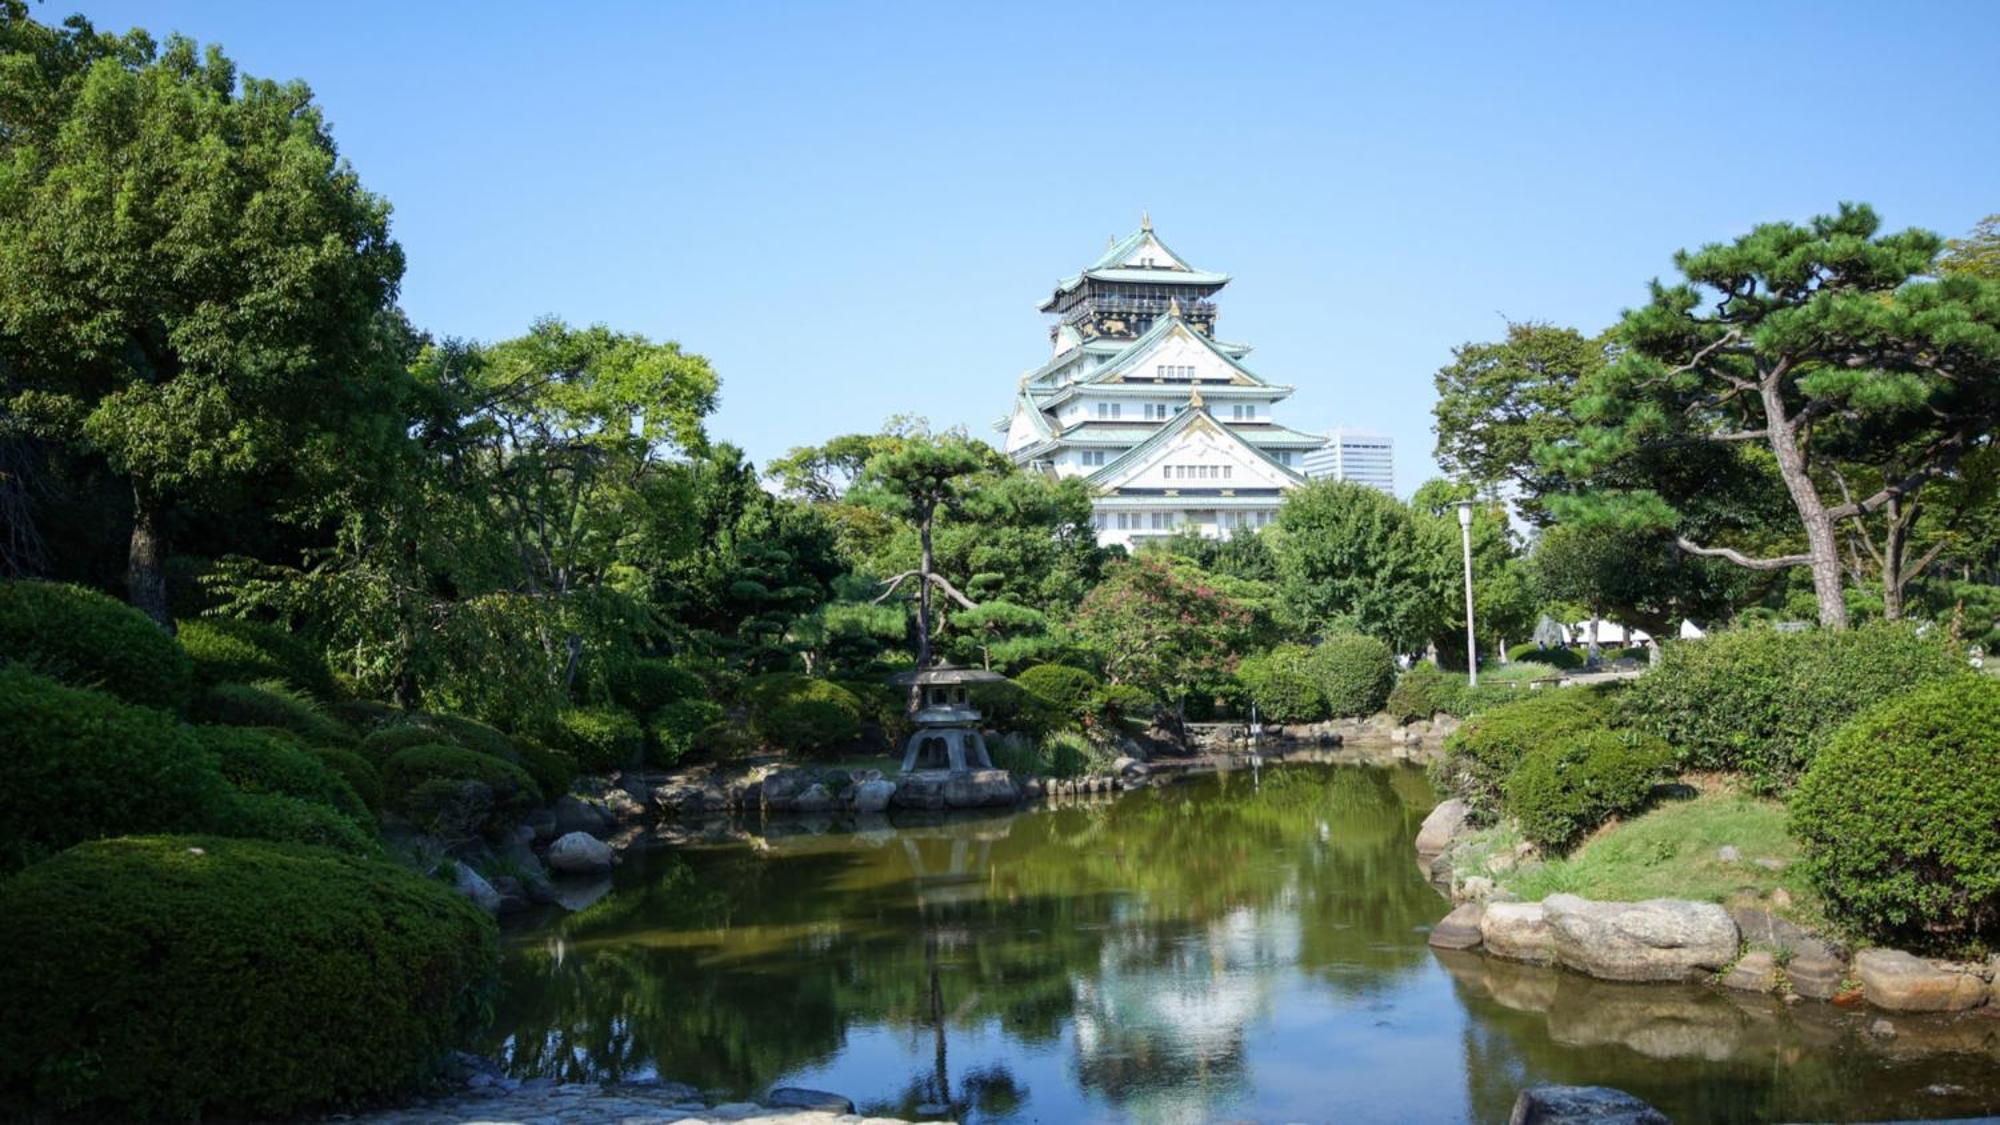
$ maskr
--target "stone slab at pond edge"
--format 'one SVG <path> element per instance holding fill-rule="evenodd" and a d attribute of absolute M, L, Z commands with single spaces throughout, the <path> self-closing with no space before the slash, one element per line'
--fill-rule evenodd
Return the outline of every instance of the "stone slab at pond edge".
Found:
<path fill-rule="evenodd" d="M 1661 898 L 1634 903 L 1593 902 L 1570 894 L 1555 894 L 1542 901 L 1544 915 L 1552 933 L 1556 960 L 1562 965 L 1601 979 L 1633 981 L 1686 981 L 1718 970 L 1736 960 L 1740 945 L 1740 932 L 1726 910 L 1719 905 Z"/>
<path fill-rule="evenodd" d="M 1980 1007 L 1988 998 L 1990 984 L 1980 966 L 1931 961 L 1896 949 L 1865 949 L 1856 954 L 1853 971 L 1862 984 L 1865 999 L 1875 1007 L 1902 1012 L 1954 1012 Z"/>
<path fill-rule="evenodd" d="M 1647 1103 L 1623 1091 L 1601 1086 L 1538 1086 L 1522 1091 L 1510 1114 L 1509 1125 L 1670 1125 L 1669 1118 Z"/>

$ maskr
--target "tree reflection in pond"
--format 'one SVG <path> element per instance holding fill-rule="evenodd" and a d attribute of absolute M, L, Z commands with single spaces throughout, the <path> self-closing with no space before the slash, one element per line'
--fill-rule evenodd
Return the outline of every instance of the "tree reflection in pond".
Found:
<path fill-rule="evenodd" d="M 1645 1093 L 1671 1112 L 1735 1107 L 1802 1116 L 1843 1116 L 1768 1070 L 1716 1063 L 1689 1069 L 1681 1045 L 1777 1041 L 1768 1029 L 1707 1008 L 1661 1011 L 1609 1002 L 1554 1003 L 1566 980 L 1435 960 L 1423 938 L 1447 905 L 1417 874 L 1410 842 L 1433 797 L 1419 770 L 1302 766 L 1212 779 L 1079 807 L 862 830 L 773 832 L 746 845 L 646 852 L 619 869 L 617 891 L 590 908 L 515 937 L 491 1046 L 519 1076 L 682 1080 L 733 1099 L 789 1083 L 838 1090 L 877 1112 L 946 1104 L 964 1120 L 1501 1119 L 1520 1084 L 1585 1076 Z M 1793 1031 L 1782 1038 L 1795 1060 L 1836 1069 L 1842 1048 Z M 1964 1066 L 1917 1066 L 1898 1072 L 1905 1093 L 1940 1072 L 1963 1086 Z M 1956 1100 L 1954 1106 L 1992 1096 L 1991 1078 Z M 1669 1055 L 1686 1080 L 1654 1075 Z"/>

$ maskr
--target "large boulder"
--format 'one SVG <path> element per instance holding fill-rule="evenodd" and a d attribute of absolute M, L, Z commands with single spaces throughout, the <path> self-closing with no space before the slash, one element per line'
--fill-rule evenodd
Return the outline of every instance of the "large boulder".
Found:
<path fill-rule="evenodd" d="M 944 794 L 945 782 L 934 776 L 911 775 L 902 779 L 897 785 L 892 801 L 894 807 L 929 810 L 942 810 L 945 806 Z"/>
<path fill-rule="evenodd" d="M 1434 948 L 1449 949 L 1468 949 L 1479 945 L 1482 940 L 1481 916 L 1485 908 L 1478 903 L 1466 903 L 1455 908 L 1433 927 L 1427 943 Z"/>
<path fill-rule="evenodd" d="M 1785 976 L 1796 995 L 1815 1000 L 1830 1000 L 1837 992 L 1847 970 L 1847 956 L 1840 946 L 1760 908 L 1740 907 L 1729 910 L 1745 943 L 1783 954 Z"/>
<path fill-rule="evenodd" d="M 457 891 L 489 915 L 497 915 L 502 905 L 502 897 L 498 890 L 468 864 L 462 862 L 455 865 L 454 876 L 454 886 Z"/>
<path fill-rule="evenodd" d="M 1775 992 L 1778 984 L 1778 967 L 1775 955 L 1768 951 L 1756 950 L 1743 955 L 1721 980 L 1721 986 L 1734 990 L 1763 993 Z"/>
<path fill-rule="evenodd" d="M 558 873 L 568 875 L 593 875 L 608 872 L 613 864 L 613 850 L 609 845 L 585 832 L 573 831 L 562 836 L 549 847 L 546 857 L 547 866 Z"/>
<path fill-rule="evenodd" d="M 1547 964 L 1555 959 L 1554 938 L 1541 903 L 1502 903 L 1488 903 L 1479 923 L 1486 952 L 1507 959 L 1537 964 Z"/>
<path fill-rule="evenodd" d="M 865 780 L 855 786 L 851 798 L 854 811 L 859 814 L 881 813 L 888 808 L 895 794 L 897 787 L 895 783 L 880 779 Z"/>
<path fill-rule="evenodd" d="M 1632 981 L 1684 981 L 1718 969 L 1736 960 L 1740 945 L 1739 929 L 1720 905 L 1668 899 L 1629 903 L 1592 902 L 1573 895 L 1557 894 L 1543 901 L 1544 915 L 1552 931 L 1556 960 L 1564 966 L 1600 979 Z"/>
<path fill-rule="evenodd" d="M 1445 851 L 1454 838 L 1466 828 L 1470 810 L 1464 800 L 1452 799 L 1438 804 L 1426 817 L 1420 826 L 1415 843 L 1415 849 L 1421 858 L 1435 857 Z"/>
<path fill-rule="evenodd" d="M 574 794 L 564 794 L 554 805 L 555 833 L 559 836 L 580 832 L 596 835 L 605 833 L 612 827 L 613 819 L 595 799 L 587 798 Z"/>
<path fill-rule="evenodd" d="M 1980 1006 L 1987 1000 L 1987 983 L 1979 973 L 1960 966 L 1940 964 L 1894 949 L 1865 949 L 1855 955 L 1853 971 L 1862 984 L 1865 999 L 1871 1004 L 1891 1011 L 1918 1012 L 1960 1011 Z"/>
<path fill-rule="evenodd" d="M 1020 801 L 1020 795 L 1009 773 L 1003 770 L 993 769 L 953 773 L 946 778 L 943 788 L 943 801 L 947 808 L 971 808 L 1014 805 Z"/>
<path fill-rule="evenodd" d="M 782 769 L 771 772 L 762 779 L 760 794 L 764 806 L 771 811 L 790 811 L 796 797 L 812 783 L 811 777 L 804 770 Z"/>
<path fill-rule="evenodd" d="M 1509 1125 L 1669 1125 L 1671 1120 L 1647 1103 L 1630 1094 L 1609 1087 L 1552 1085 L 1528 1088 L 1519 1095 L 1509 1118 Z"/>
<path fill-rule="evenodd" d="M 837 801 L 824 784 L 814 783 L 801 790 L 792 800 L 791 807 L 793 811 L 804 814 L 819 814 L 828 812 L 836 806 Z"/>

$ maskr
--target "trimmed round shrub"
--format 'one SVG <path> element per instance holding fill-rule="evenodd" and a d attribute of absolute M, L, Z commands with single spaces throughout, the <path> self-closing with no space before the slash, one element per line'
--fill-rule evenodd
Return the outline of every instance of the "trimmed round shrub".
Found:
<path fill-rule="evenodd" d="M 555 732 L 560 747 L 568 752 L 583 771 L 592 773 L 626 767 L 638 763 L 645 748 L 645 729 L 634 715 L 618 707 L 595 706 L 566 708 L 554 716 Z"/>
<path fill-rule="evenodd" d="M 707 689 L 698 676 L 663 658 L 641 658 L 619 663 L 612 668 L 608 677 L 613 701 L 636 714 L 650 714 L 677 700 L 705 697 Z"/>
<path fill-rule="evenodd" d="M 179 622 L 177 638 L 192 661 L 198 683 L 204 686 L 272 680 L 282 682 L 295 690 L 322 698 L 331 698 L 334 693 L 332 676 L 315 648 L 280 627 L 259 622 L 223 617 L 205 617 Z"/>
<path fill-rule="evenodd" d="M 367 819 L 369 808 L 360 796 L 340 775 L 308 751 L 281 736 L 241 727 L 204 726 L 193 729 L 204 748 L 214 755 L 224 778 L 243 792 L 281 794 L 323 804 L 352 818 Z"/>
<path fill-rule="evenodd" d="M 1028 667 L 1013 679 L 1025 691 L 1039 699 L 1054 713 L 1062 716 L 1067 723 L 1079 723 L 1096 712 L 1095 700 L 1101 686 L 1097 678 L 1086 670 L 1062 664 L 1042 664 Z"/>
<path fill-rule="evenodd" d="M 647 761 L 654 766 L 671 766 L 692 750 L 702 732 L 723 718 L 724 712 L 721 706 L 705 698 L 694 697 L 675 700 L 654 711 L 648 720 L 648 740 Z"/>
<path fill-rule="evenodd" d="M 578 773 L 575 760 L 565 753 L 530 742 L 518 743 L 518 764 L 535 782 L 544 799 L 552 802 L 569 791 Z"/>
<path fill-rule="evenodd" d="M 1994 772 L 2000 761 L 2000 683 L 1983 676 L 1963 675 L 1906 692 L 1874 707 L 1831 736 L 1804 774 L 1790 800 L 1791 830 L 1803 846 L 1805 868 L 1837 917 L 1882 940 L 1961 947 L 2000 939 L 2000 784 Z"/>
<path fill-rule="evenodd" d="M 359 856 L 373 856 L 381 853 L 378 838 L 352 818 L 325 804 L 284 794 L 234 791 L 227 794 L 202 830 L 220 836 L 319 846 Z"/>
<path fill-rule="evenodd" d="M 1641 807 L 1673 761 L 1673 752 L 1662 740 L 1639 732 L 1600 730 L 1563 734 L 1527 753 L 1503 783 L 1506 811 L 1515 818 L 1526 838 L 1551 851 L 1564 852 L 1609 818 Z"/>
<path fill-rule="evenodd" d="M 1311 651 L 1309 667 L 1329 714 L 1340 718 L 1372 715 L 1384 707 L 1396 679 L 1394 654 L 1386 643 L 1371 637 L 1349 634 L 1327 638 Z"/>
<path fill-rule="evenodd" d="M 435 724 L 430 716 L 407 716 L 370 732 L 359 744 L 362 753 L 378 763 L 384 762 L 396 753 L 412 746 L 445 744 L 459 745 L 458 740 L 450 735 L 441 725 Z"/>
<path fill-rule="evenodd" d="M 440 714 L 427 716 L 428 720 L 448 735 L 451 741 L 465 748 L 510 761 L 518 759 L 518 746 L 512 737 L 486 723 L 459 715 Z"/>
<path fill-rule="evenodd" d="M 1299 723 L 1316 721 L 1327 716 L 1327 706 L 1316 669 L 1311 666 L 1312 649 L 1296 644 L 1279 646 L 1267 652 L 1247 656 L 1237 665 L 1236 678 L 1261 719 L 1279 723 Z"/>
<path fill-rule="evenodd" d="M 104 836 L 199 829 L 228 793 L 211 757 L 192 733 L 163 711 L 125 704 L 103 693 L 62 684 L 18 666 L 0 667 L 0 872 L 18 869 L 75 843 Z"/>
<path fill-rule="evenodd" d="M 356 742 L 352 731 L 323 712 L 313 700 L 277 681 L 265 681 L 255 684 L 225 683 L 209 688 L 197 701 L 193 713 L 199 722 L 232 726 L 277 728 L 297 734 L 309 744 L 351 746 Z"/>
<path fill-rule="evenodd" d="M 1581 669 L 1586 659 L 1575 650 L 1561 646 L 1546 648 L 1530 642 L 1513 646 L 1507 652 L 1508 659 L 1513 662 L 1528 661 L 1542 664 L 1566 671 Z"/>
<path fill-rule="evenodd" d="M 1608 698 L 1589 688 L 1573 687 L 1537 690 L 1471 718 L 1444 740 L 1441 756 L 1432 768 L 1435 780 L 1448 791 L 1465 799 L 1475 819 L 1489 823 L 1500 809 L 1504 781 L 1528 754 L 1540 747 L 1570 736 L 1607 729 L 1613 726 L 1614 710 Z"/>
<path fill-rule="evenodd" d="M 367 699 L 344 699 L 331 705 L 327 712 L 339 721 L 355 730 L 365 734 L 404 717 L 408 712 L 389 704 Z"/>
<path fill-rule="evenodd" d="M 107 595 L 81 587 L 42 581 L 0 581 L 0 658 L 21 662 L 49 677 L 79 687 L 97 688 L 127 702 L 179 712 L 186 706 L 194 684 L 193 665 L 178 643 L 143 613 Z"/>
<path fill-rule="evenodd" d="M 1129 684 L 1106 683 L 1096 695 L 1096 707 L 1107 723 L 1140 726 L 1150 723 L 1159 706 L 1158 701 L 1144 690 Z"/>
<path fill-rule="evenodd" d="M 371 813 L 382 810 L 384 794 L 380 774 L 373 763 L 355 751 L 332 747 L 309 747 L 307 751 L 344 780 L 354 791 Z"/>
<path fill-rule="evenodd" d="M 429 783 L 445 783 L 462 789 L 469 784 L 487 792 L 483 813 L 460 827 L 483 833 L 510 824 L 538 803 L 542 790 L 534 778 L 517 765 L 457 746 L 439 744 L 408 747 L 391 756 L 381 772 L 390 808 L 423 826 L 435 818 L 443 789 Z M 453 802 L 454 809 L 464 802 Z"/>
<path fill-rule="evenodd" d="M 1919 636 L 1907 623 L 1879 622 L 1852 630 L 1782 633 L 1766 629 L 1730 630 L 1664 647 L 1661 664 L 1633 683 L 1622 704 L 1631 724 L 1666 739 L 1680 753 L 1683 769 L 1740 771 L 1766 792 L 1787 788 L 1810 762 L 1818 746 L 1858 712 L 1907 688 L 1953 676 L 1965 670 L 1965 662 L 1943 638 Z"/>
<path fill-rule="evenodd" d="M 7 996 L 8 1017 L 0 1022 L 0 1105 L 19 1115 L 58 1113 L 109 1119 L 290 1118 L 305 1111 L 342 1107 L 411 1091 L 436 1074 L 450 1051 L 476 1029 L 497 977 L 497 937 L 489 919 L 446 887 L 387 864 L 308 847 L 212 837 L 148 837 L 82 844 L 0 885 L 0 916 L 22 920 L 0 960 L 0 995 Z"/>
<path fill-rule="evenodd" d="M 1385 710 L 1395 721 L 1405 724 L 1433 719 L 1437 714 L 1456 714 L 1461 696 L 1466 686 L 1463 679 L 1441 669 L 1431 661 L 1419 661 L 1399 675 L 1385 703 Z"/>
<path fill-rule="evenodd" d="M 1017 732 L 1038 737 L 1065 725 L 1065 716 L 1054 706 L 1041 697 L 1029 692 L 1016 682 L 1010 679 L 998 682 L 978 683 L 967 686 L 967 702 L 981 715 L 981 724 L 987 729 L 1003 732 Z"/>
<path fill-rule="evenodd" d="M 761 740 L 778 749 L 809 754 L 822 753 L 855 741 L 860 734 L 861 704 L 851 692 L 829 681 L 791 674 L 761 676 L 746 684 L 744 696 L 749 708 L 750 725 Z"/>

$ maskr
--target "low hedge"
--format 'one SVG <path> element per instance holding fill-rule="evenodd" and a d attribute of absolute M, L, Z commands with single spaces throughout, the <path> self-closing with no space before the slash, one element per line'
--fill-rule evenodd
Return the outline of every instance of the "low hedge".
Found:
<path fill-rule="evenodd" d="M 512 737 L 487 723 L 459 715 L 437 714 L 425 717 L 449 736 L 451 741 L 465 748 L 510 761 L 518 760 L 518 745 Z"/>
<path fill-rule="evenodd" d="M 1060 708 L 1011 679 L 968 685 L 968 704 L 980 713 L 984 728 L 1002 732 L 1018 732 L 1034 738 L 1039 738 L 1066 725 L 1067 718 Z"/>
<path fill-rule="evenodd" d="M 551 741 L 569 754 L 583 771 L 591 773 L 628 767 L 639 763 L 645 750 L 645 730 L 637 717 L 617 706 L 568 707 L 554 715 Z"/>
<path fill-rule="evenodd" d="M 359 749 L 364 755 L 378 763 L 385 762 L 396 753 L 411 746 L 444 744 L 459 745 L 458 741 L 428 716 L 414 715 L 401 717 L 374 729 L 359 742 Z"/>
<path fill-rule="evenodd" d="M 1583 667 L 1586 658 L 1575 650 L 1561 646 L 1545 648 L 1530 642 L 1513 646 L 1507 650 L 1508 661 L 1531 661 L 1567 671 L 1577 670 Z"/>
<path fill-rule="evenodd" d="M 1964 661 L 1941 636 L 1920 636 L 1907 624 L 1880 622 L 1850 630 L 1785 633 L 1757 628 L 1718 632 L 1704 639 L 1680 641 L 1664 648 L 1660 665 L 1634 681 L 1623 704 L 1629 722 L 1666 740 L 1678 750 L 1684 769 L 1739 771 L 1766 792 L 1788 788 L 1824 741 L 1862 709 L 1910 687 L 1954 676 L 1965 669 Z"/>
<path fill-rule="evenodd" d="M 311 747 L 306 751 L 347 782 L 371 812 L 378 812 L 383 808 L 384 792 L 379 772 L 374 764 L 357 752 L 334 747 Z"/>
<path fill-rule="evenodd" d="M 179 644 L 146 615 L 111 597 L 83 587 L 36 581 L 0 581 L 0 658 L 23 663 L 49 677 L 79 687 L 97 688 L 127 702 L 176 712 L 186 707 L 194 685 L 194 667 Z"/>
<path fill-rule="evenodd" d="M 1053 714 L 1061 716 L 1065 724 L 1077 724 L 1096 714 L 1100 682 L 1088 670 L 1060 664 L 1039 664 L 1027 668 L 1014 677 L 1015 682 L 1025 691 L 1038 698 Z"/>
<path fill-rule="evenodd" d="M 244 792 L 281 794 L 323 804 L 347 816 L 361 820 L 369 819 L 369 805 L 339 774 L 307 750 L 281 736 L 252 729 L 221 726 L 205 726 L 193 728 L 203 747 L 215 756 L 222 776 Z"/>
<path fill-rule="evenodd" d="M 1397 671 L 1393 653 L 1387 644 L 1374 638 L 1356 634 L 1331 636 L 1313 648 L 1307 666 L 1318 687 L 1327 713 L 1336 718 L 1371 716 L 1383 708 L 1394 685 Z"/>
<path fill-rule="evenodd" d="M 408 747 L 390 757 L 382 771 L 390 808 L 438 835 L 453 836 L 490 833 L 512 823 L 540 802 L 542 789 L 532 776 L 517 765 L 457 746 L 437 744 Z"/>
<path fill-rule="evenodd" d="M 1637 732 L 1600 729 L 1574 732 L 1554 737 L 1527 753 L 1504 781 L 1504 805 L 1527 839 L 1554 852 L 1565 851 L 1609 818 L 1640 808 L 1673 761 L 1673 751 L 1659 738 Z"/>
<path fill-rule="evenodd" d="M 809 754 L 823 753 L 854 742 L 860 735 L 862 704 L 852 693 L 830 681 L 793 674 L 759 676 L 746 684 L 744 692 L 751 728 L 766 744 L 785 750 Z"/>
<path fill-rule="evenodd" d="M 1609 728 L 1616 715 L 1608 698 L 1587 687 L 1547 688 L 1526 693 L 1522 698 L 1496 706 L 1466 721 L 1444 741 L 1441 756 L 1431 769 L 1439 785 L 1465 800 L 1475 818 L 1488 823 L 1497 815 L 1506 779 L 1530 752 L 1550 741 Z"/>
<path fill-rule="evenodd" d="M 202 686 L 275 680 L 301 692 L 326 700 L 335 696 L 332 675 L 316 650 L 282 628 L 259 622 L 223 617 L 201 617 L 179 623 L 177 638 L 193 663 L 197 680 Z"/>
<path fill-rule="evenodd" d="M 663 658 L 641 658 L 620 663 L 612 668 L 608 677 L 612 700 L 635 714 L 650 714 L 675 701 L 704 697 L 708 691 L 698 676 Z"/>
<path fill-rule="evenodd" d="M 1806 869 L 1834 915 L 1882 941 L 1961 948 L 2000 940 L 2000 786 L 1993 771 L 2000 760 L 2000 683 L 1984 676 L 1962 675 L 1897 695 L 1864 713 L 1831 736 L 1805 772 L 1790 800 L 1791 832 L 1802 844 Z"/>
<path fill-rule="evenodd" d="M 1278 723 L 1297 723 L 1314 722 L 1327 716 L 1327 703 L 1312 661 L 1313 651 L 1304 645 L 1289 644 L 1247 656 L 1238 665 L 1236 677 L 1260 719 Z"/>
<path fill-rule="evenodd" d="M 568 754 L 530 742 L 518 743 L 518 764 L 535 782 L 545 801 L 553 801 L 569 791 L 578 773 L 575 761 Z"/>
<path fill-rule="evenodd" d="M 1464 680 L 1428 661 L 1420 661 L 1399 675 L 1385 703 L 1385 710 L 1395 721 L 1405 724 L 1418 721 L 1428 721 L 1438 715 L 1455 713 L 1459 698 L 1465 687 Z"/>
<path fill-rule="evenodd" d="M 18 666 L 0 667 L 0 799 L 0 873 L 15 870 L 78 842 L 105 836 L 198 829 L 213 815 L 228 790 L 211 756 L 190 731 L 163 711 L 126 704 L 104 693 L 66 685 Z"/>
<path fill-rule="evenodd" d="M 353 732 L 342 723 L 323 712 L 313 700 L 277 681 L 264 681 L 256 684 L 224 683 L 210 688 L 199 697 L 192 712 L 198 721 L 214 724 L 248 727 L 269 727 L 293 732 L 312 745 L 352 746 L 356 742 Z"/>
<path fill-rule="evenodd" d="M 0 961 L 0 995 L 7 996 L 7 1018 L 0 1021 L 0 1104 L 10 1116 L 61 1114 L 113 1120 L 223 1118 L 266 1120 L 355 1105 L 411 1092 L 436 1075 L 450 1051 L 476 1030 L 497 979 L 497 937 L 491 920 L 445 887 L 394 867 L 317 848 L 211 837 L 148 837 L 83 844 L 0 884 L 0 916 L 20 920 Z"/>
<path fill-rule="evenodd" d="M 647 727 L 648 742 L 646 755 L 649 764 L 660 767 L 671 766 L 693 749 L 701 733 L 723 719 L 724 712 L 721 706 L 706 698 L 692 697 L 672 701 L 654 711 L 648 718 Z"/>
<path fill-rule="evenodd" d="M 380 840 L 357 820 L 325 804 L 280 793 L 232 791 L 226 794 L 202 830 L 219 836 L 318 846 L 358 856 L 377 856 L 381 853 Z"/>

